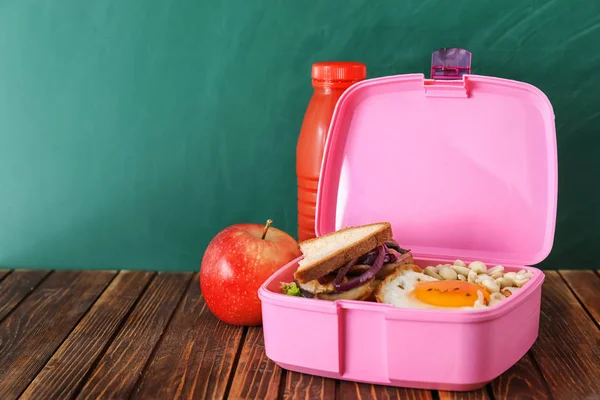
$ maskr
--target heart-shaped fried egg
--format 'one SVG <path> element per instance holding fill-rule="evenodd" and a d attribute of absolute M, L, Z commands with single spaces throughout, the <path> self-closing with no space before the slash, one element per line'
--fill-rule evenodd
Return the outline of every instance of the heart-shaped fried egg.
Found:
<path fill-rule="evenodd" d="M 449 309 L 479 309 L 488 305 L 490 301 L 490 293 L 484 288 L 476 284 L 464 281 L 440 280 L 422 273 L 418 266 L 409 266 L 399 269 L 393 274 L 387 277 L 381 284 L 376 294 L 377 302 L 391 304 L 397 307 L 404 308 Z"/>

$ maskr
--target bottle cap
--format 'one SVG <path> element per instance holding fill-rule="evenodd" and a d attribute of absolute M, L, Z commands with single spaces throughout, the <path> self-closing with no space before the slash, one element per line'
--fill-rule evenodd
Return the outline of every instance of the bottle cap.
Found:
<path fill-rule="evenodd" d="M 313 81 L 358 81 L 366 79 L 366 66 L 364 63 L 356 62 L 321 62 L 312 64 L 312 77 Z"/>

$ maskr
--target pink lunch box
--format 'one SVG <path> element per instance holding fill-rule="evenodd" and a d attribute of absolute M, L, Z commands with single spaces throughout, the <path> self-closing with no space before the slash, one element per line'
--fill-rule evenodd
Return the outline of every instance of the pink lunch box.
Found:
<path fill-rule="evenodd" d="M 371 302 L 318 300 L 282 295 L 279 282 L 291 282 L 298 260 L 288 263 L 267 280 L 260 289 L 266 356 L 285 369 L 336 379 L 413 388 L 465 391 L 482 387 L 514 365 L 534 345 L 538 332 L 543 272 L 531 266 L 542 261 L 552 248 L 556 218 L 557 192 L 557 151 L 553 109 L 547 97 L 536 87 L 520 82 L 468 73 L 451 79 L 425 79 L 422 74 L 397 75 L 366 80 L 353 85 L 340 99 L 334 113 L 323 158 L 316 213 L 317 236 L 345 227 L 389 220 L 397 243 L 410 249 L 421 267 L 462 259 L 466 262 L 480 260 L 490 266 L 503 265 L 506 271 L 530 270 L 534 276 L 517 292 L 497 306 L 475 311 L 407 309 Z"/>

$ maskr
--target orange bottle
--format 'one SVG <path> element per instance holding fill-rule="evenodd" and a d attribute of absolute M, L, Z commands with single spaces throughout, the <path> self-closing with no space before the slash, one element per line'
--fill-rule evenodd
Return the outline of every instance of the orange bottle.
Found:
<path fill-rule="evenodd" d="M 339 98 L 345 90 L 353 84 L 366 78 L 366 65 L 358 62 L 322 62 L 313 64 L 312 69 L 312 84 L 314 91 L 303 120 L 296 151 L 296 168 L 298 183 L 298 240 L 301 241 L 315 237 L 315 218 L 316 196 L 324 147 L 334 109 Z"/>

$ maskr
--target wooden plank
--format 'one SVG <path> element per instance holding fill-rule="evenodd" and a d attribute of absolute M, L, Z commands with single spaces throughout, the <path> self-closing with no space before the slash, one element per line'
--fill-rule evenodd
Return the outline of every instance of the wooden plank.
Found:
<path fill-rule="evenodd" d="M 428 400 L 432 399 L 432 391 L 403 388 L 399 388 L 388 386 L 375 385 L 345 381 L 340 381 L 340 393 L 341 399 L 358 399 L 362 400 L 371 399 L 375 400 L 380 399 L 393 399 Z"/>
<path fill-rule="evenodd" d="M 438 392 L 440 400 L 489 400 L 491 396 L 489 396 L 486 388 L 482 388 L 477 390 L 465 392 L 458 392 L 440 391 Z"/>
<path fill-rule="evenodd" d="M 0 322 L 24 299 L 35 289 L 35 287 L 51 272 L 46 270 L 16 270 L 0 283 Z"/>
<path fill-rule="evenodd" d="M 230 398 L 237 399 L 276 399 L 278 396 L 278 391 L 282 373 L 282 369 L 267 357 L 265 353 L 263 331 L 261 327 L 252 327 L 248 329 L 241 354 L 239 360 L 229 394 Z"/>
<path fill-rule="evenodd" d="M 500 399 L 533 399 L 540 400 L 551 399 L 550 393 L 547 384 L 544 379 L 532 356 L 529 352 L 516 364 L 503 374 L 492 382 L 491 386 L 494 397 Z"/>
<path fill-rule="evenodd" d="M 99 361 L 77 398 L 95 399 L 108 397 L 113 398 L 125 398 L 129 396 L 152 352 L 160 338 L 184 292 L 191 277 L 192 273 L 160 273 L 150 284 L 125 322 L 122 328 Z"/>
<path fill-rule="evenodd" d="M 113 336 L 153 275 L 151 272 L 141 272 L 123 271 L 118 274 L 89 311 L 44 367 L 24 393 L 20 399 L 47 399 L 72 398 L 77 389 L 82 385 L 84 378 L 107 344 Z"/>
<path fill-rule="evenodd" d="M 559 272 L 566 281 L 569 286 L 594 319 L 596 324 L 600 326 L 600 277 L 592 271 L 574 270 L 561 270 Z"/>
<path fill-rule="evenodd" d="M 242 337 L 243 328 L 222 323 L 213 316 L 201 295 L 197 274 L 190 283 L 186 294 L 154 355 L 142 377 L 133 397 L 141 399 L 158 398 L 223 398 Z"/>
<path fill-rule="evenodd" d="M 600 378 L 598 374 L 600 370 L 600 331 L 561 278 L 556 271 L 545 271 L 546 279 L 543 285 L 539 336 L 532 349 L 533 355 L 548 385 L 554 399 L 561 400 L 566 400 L 592 398 L 600 393 Z"/>
<path fill-rule="evenodd" d="M 52 274 L 5 319 L 0 326 L 0 398 L 4 400 L 17 398 L 29 384 L 37 373 L 51 356 L 98 297 L 114 276 L 116 272 L 102 271 L 89 272 L 71 271 L 60 271 Z"/>
<path fill-rule="evenodd" d="M 0 283 L 9 273 L 10 275 L 11 270 L 9 269 L 0 269 Z"/>
<path fill-rule="evenodd" d="M 285 385 L 283 393 L 283 399 L 306 399 L 315 400 L 319 399 L 324 400 L 334 399 L 336 394 L 336 381 L 332 379 L 326 378 L 290 371 L 286 371 L 285 376 Z"/>

